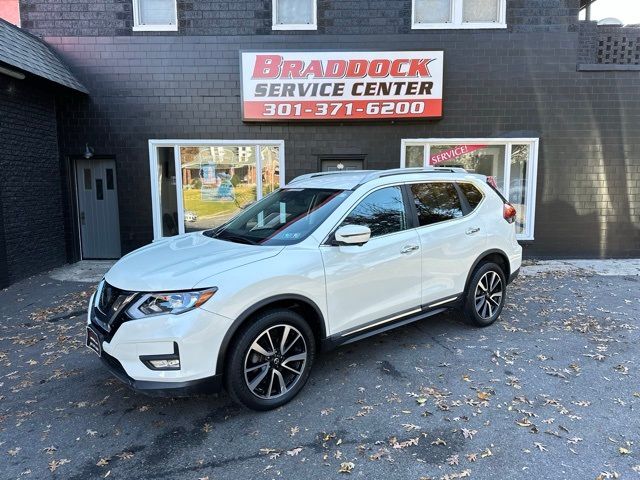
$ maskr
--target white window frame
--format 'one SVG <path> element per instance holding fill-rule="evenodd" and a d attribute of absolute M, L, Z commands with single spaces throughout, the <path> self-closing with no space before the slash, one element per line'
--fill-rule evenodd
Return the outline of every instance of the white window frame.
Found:
<path fill-rule="evenodd" d="M 313 22 L 309 24 L 277 24 L 277 8 L 278 0 L 272 0 L 272 30 L 317 30 L 317 0 L 312 0 L 313 4 Z"/>
<path fill-rule="evenodd" d="M 133 31 L 178 31 L 177 4 L 177 0 L 173 0 L 175 24 L 160 24 L 148 25 L 140 23 L 140 15 L 139 11 L 140 6 L 139 4 L 141 0 L 132 0 L 133 15 L 134 19 L 134 24 L 132 28 Z"/>
<path fill-rule="evenodd" d="M 158 147 L 173 147 L 176 177 L 176 185 L 178 226 L 179 234 L 185 234 L 184 219 L 184 209 L 182 191 L 182 180 L 180 158 L 180 147 L 209 146 L 233 146 L 237 147 L 248 146 L 279 146 L 279 186 L 284 187 L 285 169 L 285 147 L 284 140 L 227 140 L 151 139 L 148 141 L 149 152 L 152 210 L 153 230 L 154 241 L 164 238 L 162 232 L 162 212 L 160 194 L 158 187 Z M 262 175 L 258 174 L 256 178 L 256 194 L 258 200 L 262 198 Z M 259 148 L 255 148 L 256 171 L 262 172 L 262 165 Z"/>
<path fill-rule="evenodd" d="M 434 138 L 402 139 L 401 144 L 400 167 L 406 168 L 406 146 L 423 146 L 423 166 L 427 168 L 430 156 L 430 150 L 433 145 L 505 145 L 505 155 L 503 161 L 503 176 L 505 184 L 501 187 L 501 193 L 507 198 L 509 198 L 511 160 L 512 146 L 526 144 L 530 146 L 526 175 L 527 175 L 526 185 L 527 201 L 525 216 L 526 220 L 525 232 L 517 234 L 517 240 L 534 241 L 536 194 L 539 142 L 539 138 L 531 137 L 524 138 Z"/>
<path fill-rule="evenodd" d="M 412 29 L 502 29 L 507 28 L 506 17 L 506 0 L 498 0 L 498 22 L 463 22 L 463 0 L 451 0 L 451 22 L 439 23 L 420 23 L 416 21 L 416 0 L 412 0 Z"/>

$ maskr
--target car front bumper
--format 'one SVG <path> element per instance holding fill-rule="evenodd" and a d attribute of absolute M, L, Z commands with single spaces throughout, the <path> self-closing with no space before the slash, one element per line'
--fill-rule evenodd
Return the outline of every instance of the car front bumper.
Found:
<path fill-rule="evenodd" d="M 220 390 L 222 386 L 222 372 L 216 372 L 216 363 L 223 338 L 232 321 L 224 317 L 199 308 L 177 315 L 159 315 L 122 322 L 112 336 L 92 321 L 93 297 L 89 307 L 87 324 L 98 335 L 101 348 L 101 360 L 114 376 L 132 388 L 150 395 L 169 396 L 181 396 L 199 393 L 212 393 Z M 172 370 L 151 369 L 143 359 L 147 357 L 153 357 L 173 354 L 175 346 L 179 350 L 180 368 Z"/>

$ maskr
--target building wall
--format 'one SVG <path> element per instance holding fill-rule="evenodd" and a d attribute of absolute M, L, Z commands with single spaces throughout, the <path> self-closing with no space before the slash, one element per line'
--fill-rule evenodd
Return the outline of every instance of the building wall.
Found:
<path fill-rule="evenodd" d="M 88 141 L 98 153 L 116 155 L 124 252 L 151 241 L 152 233 L 147 139 L 284 139 L 286 150 L 286 179 L 317 169 L 319 154 L 365 154 L 367 168 L 399 167 L 401 138 L 540 136 L 535 241 L 526 246 L 526 255 L 540 257 L 573 257 L 638 256 L 640 241 L 640 139 L 635 127 L 640 120 L 640 72 L 578 72 L 578 0 L 507 0 L 508 30 L 409 31 L 410 2 L 344 1 L 318 0 L 320 31 L 288 35 L 270 31 L 270 1 L 207 2 L 179 3 L 181 28 L 177 34 L 131 34 L 128 2 L 104 3 L 105 8 L 121 9 L 119 20 L 106 14 L 91 35 L 82 28 L 90 4 L 76 3 L 78 21 L 56 20 L 58 9 L 48 16 L 34 15 L 44 8 L 61 9 L 72 4 L 55 4 L 26 0 L 22 23 L 35 33 L 44 33 L 91 91 L 90 99 L 71 98 L 61 103 L 62 153 L 79 154 Z M 240 116 L 239 49 L 302 49 L 397 50 L 418 49 L 445 51 L 444 119 L 434 121 L 343 124 L 243 124 Z M 205 18 L 205 12 L 221 16 L 218 21 L 184 23 L 191 14 Z"/>
<path fill-rule="evenodd" d="M 51 84 L 31 79 L 15 80 L 0 75 L 0 142 L 2 149 L 0 156 L 0 204 L 2 210 L 8 279 L 11 283 L 47 269 L 62 265 L 66 260 L 63 215 L 64 207 L 62 198 L 56 123 L 56 107 Z"/>
<path fill-rule="evenodd" d="M 45 36 L 132 36 L 253 35 L 272 35 L 279 36 L 296 35 L 309 36 L 310 32 L 300 32 L 272 31 L 272 0 L 177 0 L 179 30 L 175 32 L 132 32 L 133 18 L 132 0 L 101 0 L 97 1 L 67 0 L 20 0 L 22 26 L 35 34 Z M 378 35 L 411 34 L 411 0 L 318 0 L 318 33 L 323 34 L 357 35 L 364 34 Z M 577 28 L 578 0 L 507 0 L 507 22 L 515 31 L 565 31 Z"/>

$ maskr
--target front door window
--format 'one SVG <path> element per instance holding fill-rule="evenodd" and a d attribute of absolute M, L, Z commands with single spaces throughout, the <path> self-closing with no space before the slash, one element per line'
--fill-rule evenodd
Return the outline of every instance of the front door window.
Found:
<path fill-rule="evenodd" d="M 401 187 L 396 186 L 379 189 L 370 194 L 359 203 L 343 221 L 342 225 L 356 225 L 367 226 L 371 231 L 372 238 L 400 231 L 407 228 L 407 222 Z"/>

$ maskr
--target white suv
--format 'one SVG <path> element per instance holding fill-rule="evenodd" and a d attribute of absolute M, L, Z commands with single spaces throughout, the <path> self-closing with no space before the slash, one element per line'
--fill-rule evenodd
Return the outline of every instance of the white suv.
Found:
<path fill-rule="evenodd" d="M 451 168 L 316 173 L 304 175 L 252 205 L 217 229 L 163 239 L 126 255 L 109 270 L 90 302 L 86 345 L 95 350 L 118 378 L 138 390 L 172 395 L 225 388 L 234 400 L 256 410 L 273 409 L 292 399 L 305 384 L 318 351 L 337 346 L 440 313 L 450 307 L 459 306 L 471 322 L 484 327 L 496 321 L 505 302 L 506 285 L 519 273 L 522 250 L 515 238 L 515 209 L 482 176 Z"/>

